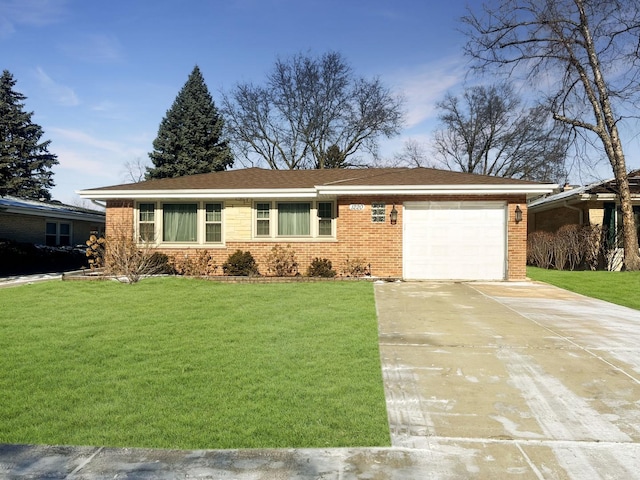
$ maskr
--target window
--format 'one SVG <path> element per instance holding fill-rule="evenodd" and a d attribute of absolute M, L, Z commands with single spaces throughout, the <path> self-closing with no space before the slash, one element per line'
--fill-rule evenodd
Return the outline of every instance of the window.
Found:
<path fill-rule="evenodd" d="M 622 213 L 621 207 L 615 203 L 605 202 L 603 205 L 604 210 L 603 227 L 606 231 L 605 242 L 608 248 L 616 247 L 620 249 L 624 247 L 622 230 L 623 226 Z M 633 206 L 633 213 L 636 224 L 638 238 L 640 241 L 640 206 Z"/>
<path fill-rule="evenodd" d="M 163 242 L 197 242 L 197 204 L 163 204 Z"/>
<path fill-rule="evenodd" d="M 301 237 L 324 238 L 333 237 L 335 233 L 336 206 L 334 201 L 285 201 L 281 202 L 273 201 L 259 201 L 254 204 L 254 219 L 253 234 L 255 238 Z"/>
<path fill-rule="evenodd" d="M 372 223 L 385 223 L 386 217 L 386 207 L 385 203 L 372 203 Z"/>
<path fill-rule="evenodd" d="M 48 246 L 67 246 L 71 245 L 71 225 L 68 223 L 50 222 L 46 222 L 45 239 L 45 244 Z"/>
<path fill-rule="evenodd" d="M 257 203 L 256 206 L 256 236 L 270 236 L 270 203 Z"/>
<path fill-rule="evenodd" d="M 58 225 L 59 229 L 59 238 L 58 243 L 62 246 L 69 246 L 71 243 L 71 225 L 67 223 L 61 223 Z"/>
<path fill-rule="evenodd" d="M 211 204 L 206 204 L 205 209 L 205 242 L 214 242 L 218 243 L 222 242 L 222 204 L 218 203 Z"/>
<path fill-rule="evenodd" d="M 150 203 L 139 204 L 139 237 L 142 242 L 153 242 L 155 239 L 155 204 Z"/>
<path fill-rule="evenodd" d="M 319 202 L 317 206 L 318 226 L 318 236 L 331 236 L 332 234 L 333 202 Z"/>
<path fill-rule="evenodd" d="M 278 236 L 310 236 L 310 203 L 278 203 Z"/>

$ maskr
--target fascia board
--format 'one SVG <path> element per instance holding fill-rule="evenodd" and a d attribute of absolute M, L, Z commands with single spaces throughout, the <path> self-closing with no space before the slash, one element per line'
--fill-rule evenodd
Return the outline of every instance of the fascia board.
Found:
<path fill-rule="evenodd" d="M 615 194 L 599 194 L 577 193 L 576 195 L 555 199 L 548 201 L 543 201 L 536 205 L 529 205 L 528 209 L 532 212 L 540 212 L 547 211 L 552 209 L 569 205 L 575 205 L 589 201 L 616 201 L 617 197 Z"/>
<path fill-rule="evenodd" d="M 2 209 L 2 213 L 40 217 L 50 219 L 59 219 L 96 222 L 105 222 L 105 215 L 69 212 L 65 211 L 47 210 L 43 209 L 41 210 L 17 207 L 7 207 Z"/>
<path fill-rule="evenodd" d="M 339 196 L 337 195 L 476 195 L 505 194 L 522 194 L 531 195 L 549 193 L 555 189 L 558 185 L 546 184 L 536 184 L 534 185 L 410 185 L 371 187 L 373 186 L 320 186 L 316 187 L 319 194 Z"/>
<path fill-rule="evenodd" d="M 212 190 L 202 189 L 180 190 L 84 190 L 76 192 L 80 197 L 95 200 L 124 199 L 218 199 L 241 198 L 261 199 L 272 198 L 313 198 L 317 197 L 316 189 L 310 188 L 305 188 L 303 189 L 254 189 L 250 190 L 240 189 L 220 189 Z"/>

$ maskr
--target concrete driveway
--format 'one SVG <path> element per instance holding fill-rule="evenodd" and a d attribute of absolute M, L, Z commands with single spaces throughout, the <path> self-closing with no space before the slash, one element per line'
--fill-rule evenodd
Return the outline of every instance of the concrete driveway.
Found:
<path fill-rule="evenodd" d="M 383 369 L 393 446 L 421 450 L 432 465 L 432 478 L 501 478 L 511 475 L 521 478 L 640 478 L 640 312 L 576 295 L 554 287 L 533 283 L 399 283 L 376 285 Z"/>
<path fill-rule="evenodd" d="M 640 313 L 536 283 L 418 283 L 376 283 L 375 292 L 379 321 L 381 358 L 393 448 L 375 448 L 248 450 L 205 450 L 191 451 L 12 445 L 0 445 L 0 478 L 58 478 L 81 480 L 124 478 L 147 479 L 197 478 L 262 479 L 452 479 L 471 478 L 566 479 L 640 479 Z"/>

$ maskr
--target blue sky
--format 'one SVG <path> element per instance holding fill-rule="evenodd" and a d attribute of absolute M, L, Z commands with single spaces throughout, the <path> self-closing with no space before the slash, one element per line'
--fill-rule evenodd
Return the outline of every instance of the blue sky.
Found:
<path fill-rule="evenodd" d="M 427 142 L 435 126 L 435 103 L 463 82 L 468 62 L 462 55 L 463 37 L 458 31 L 460 18 L 465 12 L 467 0 L 430 1 L 418 0 L 157 0 L 151 1 L 113 0 L 107 3 L 88 0 L 0 0 L 0 68 L 9 70 L 17 82 L 16 89 L 27 96 L 26 110 L 34 112 L 33 120 L 44 128 L 46 139 L 52 140 L 50 151 L 58 155 L 60 164 L 55 167 L 53 197 L 66 203 L 77 202 L 76 190 L 122 183 L 126 175 L 125 162 L 147 159 L 160 122 L 197 63 L 217 106 L 221 104 L 220 90 L 228 91 L 238 82 L 262 82 L 278 56 L 284 57 L 301 52 L 320 54 L 330 50 L 340 51 L 358 75 L 379 76 L 386 85 L 406 99 L 406 124 L 401 136 L 381 143 L 382 154 L 391 157 L 408 138 Z"/>

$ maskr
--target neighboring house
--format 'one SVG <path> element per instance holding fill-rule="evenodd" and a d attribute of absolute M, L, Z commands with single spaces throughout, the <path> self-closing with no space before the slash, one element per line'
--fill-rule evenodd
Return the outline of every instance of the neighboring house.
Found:
<path fill-rule="evenodd" d="M 412 279 L 519 280 L 526 278 L 526 204 L 529 197 L 549 193 L 557 186 L 517 180 L 422 168 L 299 170 L 270 170 L 250 168 L 83 190 L 77 193 L 83 198 L 107 201 L 107 238 L 122 234 L 148 244 L 171 256 L 194 256 L 205 248 L 220 266 L 237 249 L 251 252 L 262 272 L 266 274 L 265 259 L 275 244 L 291 245 L 303 273 L 315 257 L 329 259 L 340 274 L 347 260 L 360 259 L 370 266 L 371 276 Z"/>
<path fill-rule="evenodd" d="M 529 232 L 538 231 L 545 231 L 554 232 L 564 225 L 574 224 L 581 225 L 595 225 L 606 227 L 613 237 L 620 229 L 622 223 L 620 204 L 617 195 L 617 183 L 614 178 L 575 188 L 566 188 L 561 192 L 532 201 L 528 206 L 529 213 L 528 226 Z M 628 175 L 636 226 L 640 226 L 640 169 L 629 173 Z"/>
<path fill-rule="evenodd" d="M 566 225 L 594 225 L 602 228 L 603 236 L 602 251 L 606 268 L 610 270 L 619 270 L 622 266 L 624 253 L 621 234 L 622 222 L 621 208 L 617 193 L 617 183 L 615 179 L 610 179 L 575 188 L 569 188 L 565 187 L 564 191 L 532 201 L 529 205 L 528 232 L 542 231 L 553 232 Z M 628 175 L 635 221 L 640 240 L 640 169 L 629 173 Z"/>
<path fill-rule="evenodd" d="M 56 202 L 45 202 L 8 196 L 0 196 L 0 240 L 5 240 L 51 246 L 72 246 L 78 244 L 84 244 L 92 233 L 103 234 L 105 225 L 105 212 L 77 207 Z"/>

